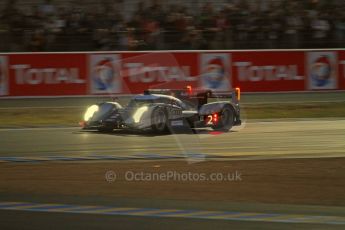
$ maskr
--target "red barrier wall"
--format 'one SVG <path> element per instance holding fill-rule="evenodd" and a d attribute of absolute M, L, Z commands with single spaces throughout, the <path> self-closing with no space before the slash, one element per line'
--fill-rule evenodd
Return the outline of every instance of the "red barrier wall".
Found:
<path fill-rule="evenodd" d="M 345 51 L 340 51 L 338 52 L 339 54 L 339 89 L 345 89 Z"/>
<path fill-rule="evenodd" d="M 249 92 L 283 91 L 303 91 L 305 88 L 305 77 L 304 52 L 255 52 L 253 53 L 235 53 L 233 56 L 233 61 L 232 65 L 233 71 L 233 84 L 241 87 L 242 91 Z"/>
<path fill-rule="evenodd" d="M 83 95 L 87 94 L 87 83 L 86 58 L 85 54 L 36 54 L 38 55 L 29 54 L 27 55 L 9 55 L 9 95 L 14 96 L 45 96 L 68 95 Z"/>
<path fill-rule="evenodd" d="M 0 96 L 63 96 L 141 93 L 146 88 L 182 88 L 188 85 L 199 88 L 207 88 L 220 91 L 228 91 L 235 87 L 241 87 L 242 92 L 273 92 L 298 91 L 345 90 L 345 50 L 319 51 L 305 50 L 307 51 L 245 51 L 175 52 L 155 52 L 87 53 L 72 53 L 8 54 L 0 54 Z"/>

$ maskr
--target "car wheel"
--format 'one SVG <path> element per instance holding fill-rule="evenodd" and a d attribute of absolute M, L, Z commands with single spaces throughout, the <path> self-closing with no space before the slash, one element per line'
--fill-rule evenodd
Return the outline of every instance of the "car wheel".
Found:
<path fill-rule="evenodd" d="M 161 108 L 159 107 L 153 110 L 151 120 L 152 122 L 152 126 L 151 126 L 153 131 L 155 132 L 162 133 L 167 131 L 168 129 L 168 118 L 166 112 Z"/>
<path fill-rule="evenodd" d="M 215 130 L 224 131 L 229 131 L 232 127 L 234 123 L 234 114 L 233 109 L 229 106 L 225 106 L 222 110 L 219 115 L 219 119 L 217 124 L 216 124 L 211 127 Z"/>

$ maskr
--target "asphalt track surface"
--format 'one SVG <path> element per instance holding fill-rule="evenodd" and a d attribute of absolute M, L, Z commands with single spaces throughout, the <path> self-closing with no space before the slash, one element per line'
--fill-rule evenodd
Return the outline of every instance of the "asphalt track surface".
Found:
<path fill-rule="evenodd" d="M 158 135 L 125 131 L 116 131 L 112 133 L 104 134 L 91 131 L 83 131 L 78 128 L 48 128 L 26 129 L 0 129 L 1 150 L 0 148 L 0 157 L 36 157 L 57 156 L 76 157 L 99 156 L 150 156 L 155 155 L 172 157 L 177 156 L 189 161 L 202 160 L 206 157 L 213 157 L 217 160 L 231 160 L 246 159 L 250 160 L 263 159 L 290 158 L 345 157 L 345 120 L 301 120 L 299 121 L 255 122 L 248 122 L 230 132 L 224 133 L 216 132 L 206 129 L 197 130 L 197 134 L 193 134 L 188 130 L 181 130 L 174 134 L 168 135 Z M 43 229 L 47 228 L 56 229 L 115 229 L 154 229 L 158 228 L 175 229 L 301 229 L 344 229 L 344 226 L 336 226 L 324 224 L 306 224 L 234 221 L 220 220 L 207 220 L 172 218 L 139 217 L 60 213 L 27 212 L 15 210 L 0 210 L 1 229 Z M 3 197 L 1 201 L 12 201 L 19 196 Z M 337 216 L 345 214 L 334 211 Z M 248 210 L 254 207 L 249 205 Z"/>
<path fill-rule="evenodd" d="M 83 131 L 78 128 L 50 128 L 16 129 L 0 129 L 0 137 L 1 143 L 0 156 L 23 157 L 48 156 L 121 156 L 155 155 L 168 156 L 176 156 L 189 158 L 207 156 L 221 156 L 231 159 L 247 158 L 249 159 L 287 157 L 333 157 L 345 156 L 345 120 L 304 120 L 302 121 L 250 122 L 238 127 L 234 127 L 231 132 L 223 133 L 205 129 L 197 130 L 197 134 L 193 134 L 188 130 L 177 130 L 177 133 L 169 135 L 155 135 L 151 133 L 140 133 L 121 130 L 105 134 L 92 131 Z"/>

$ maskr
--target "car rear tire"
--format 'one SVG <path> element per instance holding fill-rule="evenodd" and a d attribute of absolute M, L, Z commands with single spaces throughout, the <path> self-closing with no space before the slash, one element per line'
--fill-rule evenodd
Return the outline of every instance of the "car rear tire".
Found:
<path fill-rule="evenodd" d="M 168 131 L 168 118 L 167 114 L 163 108 L 158 107 L 152 111 L 151 120 L 152 124 L 151 127 L 154 132 L 159 133 L 163 133 Z"/>
<path fill-rule="evenodd" d="M 219 114 L 219 119 L 217 123 L 211 127 L 215 130 L 220 131 L 229 131 L 232 127 L 234 123 L 234 113 L 233 109 L 229 106 L 225 106 L 221 111 Z"/>

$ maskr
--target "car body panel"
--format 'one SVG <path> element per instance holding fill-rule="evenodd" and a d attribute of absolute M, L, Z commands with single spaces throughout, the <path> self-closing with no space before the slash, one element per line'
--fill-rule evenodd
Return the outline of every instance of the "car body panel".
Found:
<path fill-rule="evenodd" d="M 134 96 L 130 101 L 127 106 L 123 107 L 118 102 L 104 102 L 97 105 L 99 109 L 98 111 L 94 113 L 90 120 L 83 122 L 83 129 L 97 129 L 108 128 L 109 130 L 116 129 L 133 129 L 144 130 L 152 128 L 152 115 L 155 109 L 162 109 L 165 113 L 167 117 L 169 127 L 180 127 L 184 126 L 193 127 L 199 126 L 204 127 L 210 126 L 210 123 L 205 121 L 209 115 L 221 113 L 222 109 L 226 106 L 230 106 L 233 110 L 235 119 L 234 120 L 234 125 L 240 124 L 240 112 L 239 103 L 235 104 L 230 101 L 220 101 L 208 103 L 205 103 L 205 98 L 200 99 L 200 95 L 207 98 L 209 96 L 209 92 L 207 90 L 207 94 L 197 94 L 196 100 L 191 97 L 183 95 L 182 99 L 170 95 L 160 94 L 142 94 Z"/>

